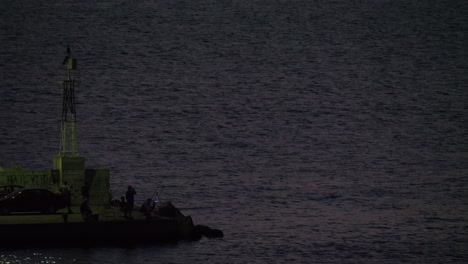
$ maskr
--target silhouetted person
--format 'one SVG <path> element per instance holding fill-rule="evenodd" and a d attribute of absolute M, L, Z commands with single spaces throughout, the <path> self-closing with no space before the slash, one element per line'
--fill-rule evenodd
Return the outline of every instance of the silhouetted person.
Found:
<path fill-rule="evenodd" d="M 128 205 L 126 201 L 125 202 L 125 198 L 126 197 L 122 196 L 120 201 L 119 202 L 119 206 L 120 210 L 124 213 L 125 218 L 129 217 L 128 216 Z"/>
<path fill-rule="evenodd" d="M 81 189 L 82 200 L 83 199 L 88 199 L 89 201 L 89 191 L 87 187 L 86 186 L 82 186 Z"/>
<path fill-rule="evenodd" d="M 73 213 L 70 207 L 71 205 L 71 190 L 67 183 L 67 181 L 64 181 L 63 185 L 60 188 L 60 193 L 64 196 L 66 203 L 66 205 L 68 209 L 68 213 L 72 214 Z"/>
<path fill-rule="evenodd" d="M 93 213 L 89 205 L 89 200 L 85 198 L 82 203 L 80 207 L 80 212 L 84 221 L 87 222 L 97 222 L 99 217 L 99 215 L 97 214 L 93 214 Z"/>
<path fill-rule="evenodd" d="M 87 222 L 91 220 L 92 218 L 92 213 L 91 209 L 89 205 L 89 202 L 87 198 L 85 198 L 82 203 L 80 207 L 80 212 L 84 221 Z"/>
<path fill-rule="evenodd" d="M 143 212 L 147 219 L 149 219 L 153 217 L 154 215 L 153 211 L 155 207 L 155 205 L 154 201 L 150 198 L 148 198 L 146 202 L 142 205 L 141 211 Z"/>
<path fill-rule="evenodd" d="M 136 194 L 136 193 L 135 189 L 131 186 L 129 184 L 128 189 L 125 195 L 127 202 L 128 213 L 128 217 L 131 217 L 134 205 L 134 197 Z"/>

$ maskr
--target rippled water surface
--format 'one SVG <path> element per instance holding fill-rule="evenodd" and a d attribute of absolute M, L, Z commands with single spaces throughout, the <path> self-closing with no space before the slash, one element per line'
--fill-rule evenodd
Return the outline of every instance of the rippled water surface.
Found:
<path fill-rule="evenodd" d="M 159 188 L 162 200 L 170 200 L 198 223 L 224 230 L 225 238 L 132 248 L 0 249 L 0 263 L 223 263 L 466 263 L 468 242 L 467 89 L 467 5 L 462 1 L 277 1 L 270 0 L 196 1 L 57 1 L 47 0 L 28 3 L 7 0 L 1 2 L 0 53 L 0 165 L 7 168 L 17 165 L 30 169 L 49 169 L 58 150 L 62 91 L 58 82 L 63 76 L 61 61 L 68 42 L 78 60 L 82 82 L 77 89 L 79 150 L 89 168 L 110 168 L 112 189 L 115 196 L 121 196 L 129 183 L 136 187 L 138 204 Z"/>

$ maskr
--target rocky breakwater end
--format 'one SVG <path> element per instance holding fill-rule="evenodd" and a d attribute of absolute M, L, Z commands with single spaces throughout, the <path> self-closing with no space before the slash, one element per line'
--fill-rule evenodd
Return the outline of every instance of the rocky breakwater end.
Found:
<path fill-rule="evenodd" d="M 196 235 L 204 236 L 210 238 L 219 238 L 224 236 L 224 234 L 221 230 L 217 229 L 213 229 L 207 226 L 201 225 L 197 225 L 194 227 Z"/>
<path fill-rule="evenodd" d="M 213 229 L 207 226 L 203 225 L 194 225 L 191 216 L 185 216 L 181 213 L 179 209 L 174 206 L 171 202 L 166 202 L 159 205 L 155 210 L 155 215 L 162 217 L 174 218 L 178 220 L 178 222 L 182 224 L 182 228 L 183 236 L 191 240 L 199 240 L 204 236 L 208 238 L 220 238 L 224 236 L 224 233 L 219 229 Z"/>

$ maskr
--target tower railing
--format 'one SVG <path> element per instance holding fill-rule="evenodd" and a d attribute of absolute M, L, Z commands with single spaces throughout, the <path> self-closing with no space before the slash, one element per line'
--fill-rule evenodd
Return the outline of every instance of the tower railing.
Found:
<path fill-rule="evenodd" d="M 63 99 L 62 108 L 61 127 L 61 131 L 59 155 L 66 156 L 79 156 L 78 150 L 76 123 L 76 108 L 75 97 L 74 93 L 75 87 L 78 81 L 75 77 L 79 76 L 77 68 L 77 60 L 72 58 L 71 57 L 70 47 L 68 45 L 67 50 L 67 54 L 62 63 L 66 65 L 67 70 L 67 74 L 66 78 L 63 82 Z"/>

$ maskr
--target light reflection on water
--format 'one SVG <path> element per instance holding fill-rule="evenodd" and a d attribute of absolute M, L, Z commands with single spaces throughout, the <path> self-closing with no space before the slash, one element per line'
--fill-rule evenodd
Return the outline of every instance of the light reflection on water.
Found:
<path fill-rule="evenodd" d="M 6 254 L 0 254 L 0 264 L 40 264 L 38 263 L 48 264 L 74 263 L 75 261 L 74 259 L 66 260 L 62 259 L 61 255 L 59 251 L 50 252 L 43 252 L 27 250 L 16 251 Z"/>

